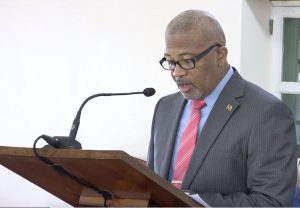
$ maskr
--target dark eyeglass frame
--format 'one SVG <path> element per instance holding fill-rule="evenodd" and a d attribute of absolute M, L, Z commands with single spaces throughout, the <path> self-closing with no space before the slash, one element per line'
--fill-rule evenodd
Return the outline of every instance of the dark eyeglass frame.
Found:
<path fill-rule="evenodd" d="M 167 61 L 165 56 L 159 62 L 162 67 L 166 70 L 171 71 L 175 70 L 177 63 L 182 69 L 186 70 L 190 70 L 195 68 L 195 63 L 208 54 L 213 48 L 217 47 L 221 47 L 222 45 L 218 43 L 215 43 L 197 55 L 193 58 L 189 59 L 183 59 L 176 61 Z M 188 67 L 190 68 L 184 67 L 179 63 L 183 61 L 191 61 L 193 63 L 193 67 Z M 163 65 L 164 61 L 165 63 L 166 61 L 174 65 L 174 68 L 165 68 Z"/>

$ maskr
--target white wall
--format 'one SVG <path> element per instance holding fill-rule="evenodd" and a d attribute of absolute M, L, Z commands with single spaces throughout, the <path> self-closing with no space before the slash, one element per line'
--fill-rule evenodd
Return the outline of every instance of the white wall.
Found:
<path fill-rule="evenodd" d="M 128 97 L 106 97 L 93 100 L 86 105 L 82 113 L 81 124 L 77 137 L 85 149 L 122 149 L 134 156 L 146 159 L 152 114 L 156 101 L 162 96 L 177 90 L 170 77 L 169 73 L 162 70 L 158 63 L 163 54 L 164 46 L 164 29 L 169 20 L 181 11 L 194 8 L 207 10 L 219 19 L 226 33 L 229 52 L 229 62 L 240 69 L 240 55 L 242 0 L 187 0 L 183 1 L 165 0 L 142 1 L 138 0 L 16 0 L 0 0 L 0 92 L 1 96 L 0 109 L 0 146 L 14 146 L 31 147 L 36 137 L 42 134 L 55 135 L 68 135 L 72 121 L 82 101 L 91 94 L 103 92 L 120 92 L 139 91 L 147 87 L 154 87 L 157 91 L 156 95 L 149 98 L 139 95 Z M 67 206 L 63 202 L 29 182 L 0 166 L 0 206 L 47 206 L 56 207 Z M 40 141 L 39 146 L 45 145 Z"/>
<path fill-rule="evenodd" d="M 272 73 L 271 68 L 271 36 L 269 32 L 269 23 L 271 16 L 271 4 L 269 0 L 245 0 L 242 5 L 241 44 L 240 43 L 241 51 L 241 57 L 240 72 L 244 78 L 255 83 L 266 90 L 271 92 L 271 78 L 270 74 Z"/>

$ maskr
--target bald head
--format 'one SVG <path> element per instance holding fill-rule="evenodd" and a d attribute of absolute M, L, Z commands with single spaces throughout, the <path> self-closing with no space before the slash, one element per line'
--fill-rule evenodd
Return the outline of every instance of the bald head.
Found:
<path fill-rule="evenodd" d="M 226 42 L 226 41 L 224 33 L 218 21 L 210 14 L 204 11 L 198 10 L 188 10 L 183 12 L 178 15 L 168 24 L 165 35 L 165 36 L 167 40 L 168 36 L 176 33 L 184 33 L 189 31 L 193 31 L 197 33 L 202 37 L 204 42 L 217 42 L 225 46 Z"/>

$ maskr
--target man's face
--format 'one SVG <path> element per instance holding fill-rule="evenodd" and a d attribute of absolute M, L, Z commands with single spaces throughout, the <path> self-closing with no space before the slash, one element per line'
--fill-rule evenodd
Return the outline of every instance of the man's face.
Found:
<path fill-rule="evenodd" d="M 183 70 L 177 63 L 175 70 L 171 72 L 172 77 L 176 83 L 179 89 L 183 95 L 186 99 L 203 99 L 210 94 L 224 76 L 225 74 L 224 69 L 219 68 L 220 56 L 218 53 L 219 48 L 215 47 L 217 48 L 212 49 L 208 54 L 195 63 L 195 68 L 190 70 Z M 165 56 L 167 60 L 173 60 L 175 61 L 183 59 L 189 59 L 193 58 L 200 53 L 217 42 L 213 42 L 204 41 L 199 34 L 192 31 L 188 31 L 190 32 L 170 34 L 166 36 L 166 45 Z"/>

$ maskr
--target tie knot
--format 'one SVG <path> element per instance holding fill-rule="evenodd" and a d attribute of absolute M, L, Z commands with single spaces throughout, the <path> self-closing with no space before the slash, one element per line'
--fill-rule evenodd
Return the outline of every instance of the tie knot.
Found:
<path fill-rule="evenodd" d="M 205 101 L 203 100 L 192 100 L 192 108 L 196 110 L 198 110 L 202 109 L 205 105 Z"/>

